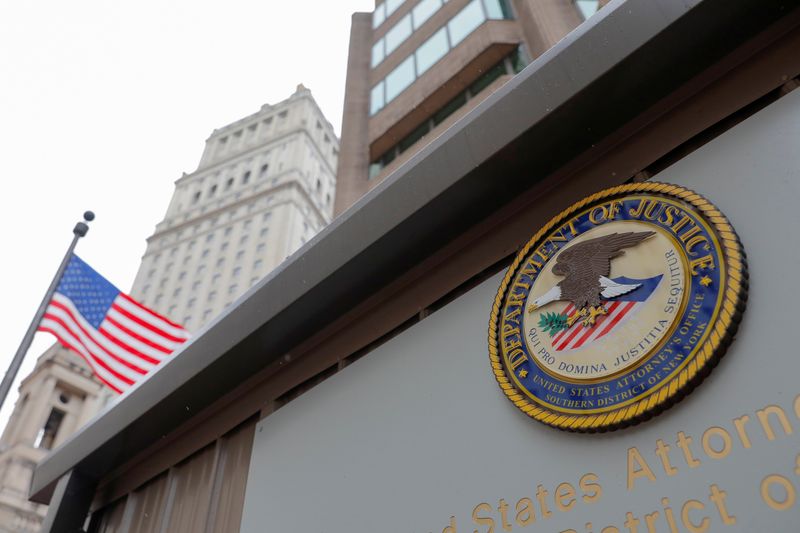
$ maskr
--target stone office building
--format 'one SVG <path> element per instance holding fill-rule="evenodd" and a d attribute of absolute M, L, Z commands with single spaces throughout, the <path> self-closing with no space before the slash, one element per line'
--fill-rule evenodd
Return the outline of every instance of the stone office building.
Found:
<path fill-rule="evenodd" d="M 37 465 L 30 498 L 50 503 L 45 532 L 85 527 L 92 533 L 278 531 L 287 533 L 535 531 L 617 533 L 624 531 L 795 531 L 799 516 L 797 464 L 800 406 L 793 302 L 800 300 L 800 286 L 793 282 L 798 258 L 797 220 L 799 151 L 800 2 L 779 0 L 612 1 L 408 160 L 273 273 L 253 287 L 159 372 Z M 683 191 L 676 207 L 701 206 L 718 232 L 705 242 L 724 266 L 707 277 L 682 266 L 677 271 L 692 274 L 692 299 L 721 287 L 740 299 L 713 312 L 737 329 L 705 330 L 703 346 L 728 348 L 712 373 L 696 359 L 669 376 L 695 372 L 684 384 L 674 380 L 641 401 L 668 407 L 661 398 L 705 378 L 693 392 L 653 418 L 604 434 L 574 434 L 532 420 L 542 412 L 521 409 L 522 387 L 499 375 L 496 319 L 508 272 L 532 235 L 609 188 L 613 191 Z M 652 255 L 629 249 L 615 264 L 647 265 Z M 748 255 L 750 293 L 743 317 L 741 293 L 749 284 L 734 227 Z M 574 416 L 540 419 L 564 429 Z M 590 387 L 605 395 L 602 387 L 576 379 L 570 388 Z M 556 254 L 543 266 L 555 277 Z M 587 210 L 589 219 L 603 220 L 603 210 Z M 697 228 L 681 236 L 696 244 Z M 664 247 L 683 242 L 664 236 Z"/>
<path fill-rule="evenodd" d="M 197 170 L 178 179 L 167 212 L 149 241 L 130 293 L 135 298 L 195 332 L 200 329 L 330 222 L 333 212 L 338 139 L 308 89 L 299 84 L 295 93 L 280 103 L 263 105 L 258 112 L 214 131 L 207 140 Z M 26 500 L 36 462 L 65 441 L 116 396 L 95 378 L 86 364 L 78 355 L 56 345 L 41 356 L 34 371 L 22 382 L 19 398 L 0 442 L 0 533 L 32 533 L 38 530 L 47 508 Z"/>
<path fill-rule="evenodd" d="M 342 132 L 342 154 L 339 162 L 336 213 L 340 213 L 504 83 L 533 59 L 538 57 L 600 7 L 605 1 L 541 0 L 378 0 L 373 13 L 354 13 L 352 21 Z"/>

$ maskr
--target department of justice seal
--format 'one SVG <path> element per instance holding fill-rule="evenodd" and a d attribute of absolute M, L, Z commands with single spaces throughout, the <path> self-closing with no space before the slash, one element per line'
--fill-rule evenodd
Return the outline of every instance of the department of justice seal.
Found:
<path fill-rule="evenodd" d="M 516 406 L 533 418 L 561 429 L 586 432 L 613 430 L 642 421 L 662 411 L 691 391 L 713 368 L 733 338 L 747 298 L 747 266 L 742 246 L 730 223 L 716 207 L 701 196 L 679 186 L 650 182 L 619 186 L 590 196 L 556 216 L 527 243 L 512 263 L 499 288 L 492 311 L 489 332 L 489 350 L 492 369 L 503 391 Z"/>

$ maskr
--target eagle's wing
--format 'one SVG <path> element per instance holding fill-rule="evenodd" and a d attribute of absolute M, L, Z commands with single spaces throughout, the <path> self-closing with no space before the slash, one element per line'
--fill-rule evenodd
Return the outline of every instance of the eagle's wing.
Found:
<path fill-rule="evenodd" d="M 610 260 L 623 254 L 622 250 L 636 245 L 653 235 L 654 231 L 645 231 L 641 232 L 635 232 L 615 233 L 591 239 L 574 245 L 565 250 L 559 257 L 559 262 L 563 260 L 576 263 L 581 268 L 571 270 L 575 272 L 581 272 L 581 278 L 591 279 L 595 283 L 599 277 L 608 277 L 610 273 Z"/>
<path fill-rule="evenodd" d="M 606 277 L 602 276 L 600 277 L 601 295 L 605 298 L 612 298 L 626 294 L 636 289 L 642 285 L 640 284 L 620 284 Z"/>

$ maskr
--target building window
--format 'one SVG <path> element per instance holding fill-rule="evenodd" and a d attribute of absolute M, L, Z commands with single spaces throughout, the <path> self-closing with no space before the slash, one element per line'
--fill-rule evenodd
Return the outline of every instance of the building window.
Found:
<path fill-rule="evenodd" d="M 234 183 L 234 179 L 232 178 L 228 178 L 226 182 L 225 189 L 228 190 L 232 187 Z"/>
<path fill-rule="evenodd" d="M 238 266 L 234 268 L 232 272 L 232 277 L 234 278 L 238 278 L 241 273 L 241 267 L 238 267 Z"/>
<path fill-rule="evenodd" d="M 413 55 L 409 57 L 388 74 L 385 80 L 385 97 L 387 102 L 392 100 L 414 81 L 415 77 L 415 73 L 414 60 Z"/>
<path fill-rule="evenodd" d="M 209 233 L 206 237 L 206 242 L 209 243 L 213 241 L 214 237 L 214 233 Z"/>
<path fill-rule="evenodd" d="M 370 104 L 370 115 L 373 115 L 383 108 L 385 104 L 384 91 L 384 82 L 380 81 L 371 91 Z"/>
<path fill-rule="evenodd" d="M 268 170 L 269 166 L 268 164 L 262 164 L 259 173 L 259 177 L 263 177 L 267 175 Z"/>
<path fill-rule="evenodd" d="M 246 243 L 248 240 L 248 235 L 243 235 L 240 239 L 239 244 L 242 245 L 246 244 Z"/>
<path fill-rule="evenodd" d="M 263 261 L 259 259 L 255 261 L 253 266 L 254 270 L 257 270 L 261 268 L 263 264 Z"/>
<path fill-rule="evenodd" d="M 288 114 L 288 110 L 283 110 L 285 111 L 281 111 L 278 115 L 278 118 L 283 119 L 287 118 Z"/>
<path fill-rule="evenodd" d="M 215 194 L 217 189 L 217 185 L 215 184 L 210 187 L 209 193 L 209 197 L 213 197 Z"/>
<path fill-rule="evenodd" d="M 53 408 L 50 413 L 43 427 L 39 432 L 35 441 L 35 447 L 45 449 L 52 449 L 59 431 L 61 425 L 65 416 L 65 412 L 58 409 Z"/>
<path fill-rule="evenodd" d="M 195 192 L 192 199 L 192 203 L 194 204 L 198 203 L 201 197 L 201 192 L 199 191 L 197 192 Z"/>
<path fill-rule="evenodd" d="M 512 75 L 521 71 L 528 64 L 521 50 L 517 49 L 492 67 L 469 86 L 466 90 L 459 94 L 432 115 L 430 119 L 424 122 L 381 156 L 370 164 L 368 174 L 369 180 L 378 175 L 401 153 L 407 150 L 464 105 L 470 99 L 492 84 L 495 80 L 504 75 Z"/>
<path fill-rule="evenodd" d="M 484 22 L 484 14 L 479 0 L 474 0 L 459 12 L 455 15 L 447 25 L 451 41 L 451 45 L 453 48 Z"/>
<path fill-rule="evenodd" d="M 228 236 L 231 234 L 232 230 L 232 228 L 230 227 L 226 227 L 224 230 L 224 236 Z"/>
<path fill-rule="evenodd" d="M 259 237 L 263 238 L 264 237 L 268 234 L 269 228 L 263 228 L 260 230 Z"/>
<path fill-rule="evenodd" d="M 189 309 L 193 308 L 196 302 L 196 298 L 190 298 L 187 302 L 187 309 Z"/>
<path fill-rule="evenodd" d="M 222 274 L 216 273 L 212 275 L 211 284 L 213 285 L 217 284 Z"/>
<path fill-rule="evenodd" d="M 431 16 L 441 8 L 442 4 L 442 0 L 422 0 L 414 7 L 412 11 L 414 27 L 415 30 L 420 28 Z"/>
<path fill-rule="evenodd" d="M 179 274 L 177 279 L 180 281 L 181 280 L 185 279 L 186 275 L 186 271 L 181 271 Z"/>
<path fill-rule="evenodd" d="M 216 296 L 216 291 L 213 291 L 209 292 L 207 299 L 209 302 L 213 302 L 215 300 Z"/>
<path fill-rule="evenodd" d="M 206 268 L 204 264 L 201 264 L 197 269 L 197 275 L 201 275 L 204 273 L 205 269 Z"/>
<path fill-rule="evenodd" d="M 235 257 L 236 262 L 237 261 L 241 261 L 244 256 L 245 251 L 239 250 L 241 251 L 238 251 Z"/>
<path fill-rule="evenodd" d="M 584 19 L 587 19 L 593 15 L 599 8 L 599 0 L 575 0 L 575 3 Z"/>
<path fill-rule="evenodd" d="M 448 50 L 448 44 L 446 28 L 442 28 L 420 46 L 415 53 L 417 69 L 417 76 L 420 76 L 439 60 L 447 54 Z"/>
<path fill-rule="evenodd" d="M 385 38 L 385 53 L 387 56 L 393 52 L 398 46 L 410 36 L 413 30 L 412 27 L 411 15 L 409 14 L 404 17 L 387 32 Z"/>
<path fill-rule="evenodd" d="M 381 3 L 380 5 L 376 6 L 375 11 L 374 9 L 372 20 L 372 24 L 373 28 L 376 28 L 382 24 L 386 18 L 385 3 Z"/>
<path fill-rule="evenodd" d="M 230 286 L 228 291 L 229 295 L 235 295 L 238 289 L 238 285 L 236 284 L 234 284 Z"/>
<path fill-rule="evenodd" d="M 265 249 L 265 243 L 260 243 L 257 245 L 256 252 L 257 253 L 263 253 Z"/>
<path fill-rule="evenodd" d="M 184 327 L 188 327 L 192 320 L 192 316 L 190 315 L 188 315 L 184 317 L 183 324 Z"/>
<path fill-rule="evenodd" d="M 374 44 L 372 48 L 371 64 L 372 69 L 382 62 L 385 56 L 384 49 L 384 39 L 380 39 L 379 41 Z"/>
<path fill-rule="evenodd" d="M 405 0 L 385 0 L 386 10 L 386 16 L 387 18 L 403 4 Z"/>
<path fill-rule="evenodd" d="M 251 171 L 247 171 L 243 174 L 242 178 L 242 182 L 243 184 L 247 184 L 249 181 L 251 175 Z"/>
<path fill-rule="evenodd" d="M 225 260 L 224 256 L 223 258 L 219 258 L 216 263 L 216 267 L 218 268 L 222 268 L 220 267 L 224 266 Z"/>
<path fill-rule="evenodd" d="M 197 281 L 193 282 L 191 287 L 192 291 L 197 291 L 200 287 L 201 283 L 200 281 Z"/>
<path fill-rule="evenodd" d="M 271 213 L 267 212 L 262 215 L 262 222 L 264 222 L 268 221 L 271 217 Z"/>
<path fill-rule="evenodd" d="M 176 309 L 176 305 L 170 305 L 170 306 L 167 312 L 167 315 L 171 317 L 174 316 L 175 311 Z"/>
<path fill-rule="evenodd" d="M 483 0 L 488 19 L 493 20 L 500 20 L 505 19 L 509 20 L 514 18 L 510 6 L 506 0 Z"/>
<path fill-rule="evenodd" d="M 180 296 L 181 292 L 181 288 L 179 287 L 175 289 L 173 293 L 173 297 L 177 297 Z"/>
<path fill-rule="evenodd" d="M 249 219 L 243 222 L 243 231 L 247 232 L 250 228 L 253 220 Z"/>
<path fill-rule="evenodd" d="M 206 309 L 203 314 L 202 320 L 205 322 L 211 317 L 212 311 L 211 309 Z"/>
<path fill-rule="evenodd" d="M 204 249 L 201 254 L 201 258 L 205 258 L 208 257 L 209 253 L 209 249 Z"/>

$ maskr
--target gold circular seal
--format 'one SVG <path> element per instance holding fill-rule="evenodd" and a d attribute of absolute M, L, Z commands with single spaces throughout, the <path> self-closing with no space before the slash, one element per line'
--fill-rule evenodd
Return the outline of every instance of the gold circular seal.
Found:
<path fill-rule="evenodd" d="M 745 254 L 733 227 L 716 207 L 697 193 L 675 185 L 651 182 L 613 187 L 580 201 L 551 220 L 519 252 L 500 285 L 491 313 L 489 332 L 490 364 L 501 388 L 513 404 L 534 419 L 564 430 L 588 432 L 613 430 L 645 420 L 674 404 L 701 382 L 723 354 L 732 339 L 745 306 L 748 286 Z"/>

